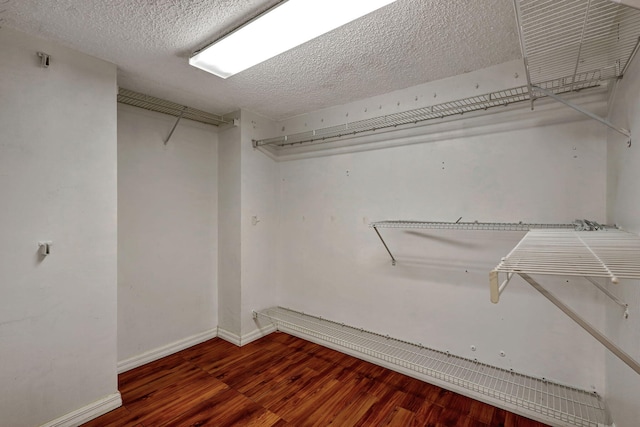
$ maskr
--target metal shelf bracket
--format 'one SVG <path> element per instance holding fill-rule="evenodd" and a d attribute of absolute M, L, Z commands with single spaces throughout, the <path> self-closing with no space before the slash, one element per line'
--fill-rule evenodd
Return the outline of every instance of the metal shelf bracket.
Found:
<path fill-rule="evenodd" d="M 601 123 L 619 133 L 627 137 L 627 144 L 630 148 L 631 144 L 631 135 L 630 131 L 624 128 L 615 125 L 609 121 L 591 112 L 586 110 L 579 106 L 557 95 L 550 91 L 545 89 L 538 86 L 534 86 L 531 88 L 535 91 L 538 91 L 571 108 Z"/>
<path fill-rule="evenodd" d="M 614 285 L 621 279 L 640 280 L 640 239 L 637 235 L 620 230 L 611 230 L 599 229 L 594 231 L 538 230 L 530 231 L 497 266 L 490 274 L 490 293 L 492 302 L 497 304 L 501 290 L 506 285 L 499 285 L 498 274 L 503 273 L 510 275 L 518 274 L 533 287 L 638 374 L 640 374 L 640 363 L 634 359 L 536 281 L 528 274 L 558 276 L 584 277 L 624 309 L 624 317 L 628 318 L 628 306 L 593 278 L 598 277 L 609 278 Z"/>
<path fill-rule="evenodd" d="M 183 107 L 182 111 L 177 119 L 168 136 L 165 141 L 165 145 L 167 145 L 173 134 L 179 123 L 183 117 L 184 115 L 185 110 L 186 112 L 187 107 Z"/>
<path fill-rule="evenodd" d="M 589 323 L 582 318 L 574 311 L 536 281 L 528 275 L 524 273 L 519 273 L 519 275 L 535 289 L 562 311 L 587 332 L 591 335 L 628 366 L 640 375 L 640 363 L 639 363 Z"/>
<path fill-rule="evenodd" d="M 629 316 L 628 304 L 623 302 L 619 299 L 605 287 L 590 277 L 584 277 L 607 296 L 614 302 L 622 308 L 624 309 L 624 317 L 626 320 Z"/>
<path fill-rule="evenodd" d="M 391 258 L 392 262 L 392 266 L 395 266 L 396 264 L 396 260 L 391 252 L 388 247 L 386 243 L 382 237 L 376 225 L 372 225 L 372 227 L 380 239 L 381 241 L 388 253 Z"/>

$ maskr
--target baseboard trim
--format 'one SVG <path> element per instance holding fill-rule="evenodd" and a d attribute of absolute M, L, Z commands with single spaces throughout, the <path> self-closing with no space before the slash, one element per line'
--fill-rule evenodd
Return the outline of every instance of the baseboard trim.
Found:
<path fill-rule="evenodd" d="M 42 425 L 41 427 L 75 427 L 98 417 L 122 406 L 122 401 L 120 393 L 116 392 L 88 405 Z"/>
<path fill-rule="evenodd" d="M 241 346 L 241 341 L 242 341 L 240 336 L 224 329 L 219 327 L 218 328 L 218 337 L 224 340 L 237 346 Z"/>
<path fill-rule="evenodd" d="M 270 324 L 269 325 L 261 328 L 258 328 L 244 335 L 240 336 L 226 330 L 222 328 L 218 327 L 218 337 L 239 347 L 243 346 L 251 342 L 261 338 L 272 333 L 276 331 L 275 325 Z"/>
<path fill-rule="evenodd" d="M 276 331 L 276 327 L 272 324 L 256 329 L 249 333 L 242 336 L 241 341 L 241 345 L 244 345 L 268 335 Z"/>
<path fill-rule="evenodd" d="M 214 328 L 169 344 L 146 352 L 136 356 L 120 361 L 117 366 L 118 373 L 122 373 L 135 368 L 167 356 L 187 348 L 203 342 L 218 336 L 218 329 Z"/>

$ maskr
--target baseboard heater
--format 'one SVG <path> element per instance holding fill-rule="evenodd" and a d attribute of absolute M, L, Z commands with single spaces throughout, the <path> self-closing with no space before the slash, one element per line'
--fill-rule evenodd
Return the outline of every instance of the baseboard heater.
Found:
<path fill-rule="evenodd" d="M 282 307 L 276 307 L 254 312 L 254 317 L 270 321 L 276 329 L 380 365 L 447 389 L 539 421 L 556 426 L 603 427 L 612 424 L 603 399 L 596 392 L 583 390 L 490 365 L 394 338 Z"/>

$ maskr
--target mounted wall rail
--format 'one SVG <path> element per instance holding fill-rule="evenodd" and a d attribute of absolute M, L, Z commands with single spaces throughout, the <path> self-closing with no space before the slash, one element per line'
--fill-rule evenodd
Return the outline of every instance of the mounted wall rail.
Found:
<path fill-rule="evenodd" d="M 521 86 L 507 89 L 410 110 L 337 125 L 303 132 L 252 141 L 254 147 L 269 146 L 284 148 L 304 144 L 315 144 L 332 141 L 338 138 L 356 135 L 401 126 L 408 126 L 452 116 L 523 102 L 530 99 L 528 86 Z M 599 71 L 581 73 L 573 79 L 561 78 L 543 82 L 540 86 L 556 94 L 569 92 L 573 83 L 574 91 L 601 86 L 606 79 L 602 78 Z"/>
<path fill-rule="evenodd" d="M 328 346 L 416 377 L 422 380 L 555 426 L 603 427 L 611 424 L 602 399 L 598 394 L 498 367 L 430 348 L 418 343 L 412 343 L 300 312 L 280 307 L 275 307 L 254 312 L 254 317 L 270 321 L 277 330 Z"/>
<path fill-rule="evenodd" d="M 554 229 L 577 230 L 595 230 L 608 227 L 589 220 L 577 220 L 573 223 L 557 224 L 519 223 L 481 222 L 461 222 L 460 219 L 455 222 L 417 221 L 390 220 L 375 222 L 370 224 L 380 239 L 392 260 L 392 265 L 396 265 L 396 260 L 378 229 L 382 228 L 405 229 L 432 229 L 494 231 L 528 231 L 534 229 Z M 508 279 L 504 285 L 508 284 Z"/>
<path fill-rule="evenodd" d="M 210 113 L 197 109 L 155 97 L 125 89 L 119 88 L 117 102 L 129 105 L 173 116 L 177 118 L 182 118 L 216 126 L 233 124 L 233 121 L 226 119 L 222 116 Z"/>
<path fill-rule="evenodd" d="M 527 234 L 490 274 L 490 293 L 492 303 L 498 303 L 503 289 L 499 275 L 506 274 L 507 278 L 515 274 L 519 275 L 625 363 L 640 375 L 640 364 L 621 349 L 533 279 L 530 275 L 573 276 L 584 277 L 604 291 L 592 278 L 596 277 L 609 278 L 614 285 L 621 279 L 640 280 L 640 237 L 620 230 L 602 230 L 593 232 L 558 230 L 532 230 Z M 627 306 L 608 291 L 604 292 L 618 304 Z"/>

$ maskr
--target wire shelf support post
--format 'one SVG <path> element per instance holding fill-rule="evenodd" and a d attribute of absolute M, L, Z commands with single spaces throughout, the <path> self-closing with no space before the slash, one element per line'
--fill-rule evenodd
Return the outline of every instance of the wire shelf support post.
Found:
<path fill-rule="evenodd" d="M 395 266 L 396 264 L 396 260 L 387 245 L 383 238 L 378 230 L 377 226 L 374 224 L 372 227 L 381 241 L 386 250 L 391 258 L 392 262 L 392 265 Z"/>
<path fill-rule="evenodd" d="M 626 320 L 629 316 L 628 304 L 623 302 L 619 299 L 605 287 L 590 277 L 584 277 L 586 279 L 607 296 L 615 303 L 624 309 L 624 317 Z"/>
<path fill-rule="evenodd" d="M 174 133 L 178 125 L 182 119 L 186 110 L 187 107 L 184 107 L 181 112 L 173 126 L 169 134 L 164 143 L 165 143 L 166 146 Z"/>
<path fill-rule="evenodd" d="M 533 86 L 533 89 L 540 92 L 569 107 L 601 123 L 619 133 L 623 135 L 627 138 L 627 144 L 630 148 L 631 144 L 631 135 L 630 131 L 624 128 L 615 125 L 609 121 L 591 112 L 586 110 L 579 106 L 557 95 L 550 91 L 543 88 L 537 86 Z"/>
<path fill-rule="evenodd" d="M 519 273 L 519 275 L 535 289 L 562 311 L 576 323 L 591 335 L 628 366 L 640 375 L 640 364 L 634 359 L 579 315 L 526 273 Z"/>

